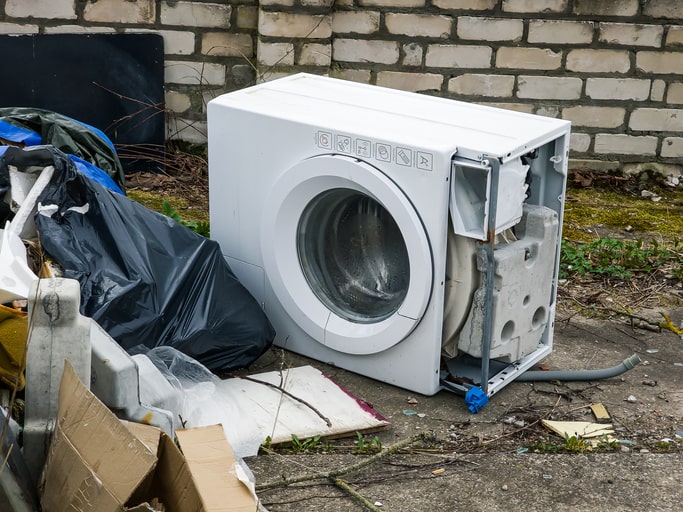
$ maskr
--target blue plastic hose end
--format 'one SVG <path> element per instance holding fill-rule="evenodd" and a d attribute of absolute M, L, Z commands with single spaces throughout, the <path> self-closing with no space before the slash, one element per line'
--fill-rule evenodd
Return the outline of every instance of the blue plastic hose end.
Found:
<path fill-rule="evenodd" d="M 482 408 L 488 404 L 489 400 L 487 395 L 482 389 L 475 387 L 471 387 L 467 392 L 465 396 L 465 401 L 468 405 L 468 409 L 471 413 L 475 414 Z"/>

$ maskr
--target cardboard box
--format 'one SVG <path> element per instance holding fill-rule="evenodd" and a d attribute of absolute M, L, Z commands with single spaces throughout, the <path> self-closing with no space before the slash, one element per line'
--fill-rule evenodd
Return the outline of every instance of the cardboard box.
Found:
<path fill-rule="evenodd" d="M 42 512 L 147 512 L 154 510 L 145 504 L 156 498 L 164 505 L 166 512 L 253 512 L 257 510 L 257 499 L 237 477 L 235 457 L 220 425 L 178 431 L 177 436 L 182 452 L 168 436 L 155 427 L 121 421 L 84 386 L 67 361 L 60 388 L 58 415 L 40 487 Z"/>

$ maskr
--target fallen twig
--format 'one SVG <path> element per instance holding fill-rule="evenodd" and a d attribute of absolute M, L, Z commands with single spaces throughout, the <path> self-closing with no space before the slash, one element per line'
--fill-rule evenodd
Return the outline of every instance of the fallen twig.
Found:
<path fill-rule="evenodd" d="M 374 512 L 380 512 L 380 509 L 352 488 L 349 484 L 344 481 L 340 479 L 335 479 L 334 483 L 338 487 L 351 496 L 357 501 L 365 508 Z"/>
<path fill-rule="evenodd" d="M 398 442 L 382 450 L 382 451 L 359 462 L 346 467 L 340 468 L 332 471 L 315 473 L 286 478 L 272 482 L 261 484 L 256 486 L 256 491 L 259 492 L 273 488 L 284 487 L 297 483 L 323 479 L 329 479 L 334 480 L 341 476 L 361 469 L 425 438 L 426 433 L 421 433 Z"/>
<path fill-rule="evenodd" d="M 299 402 L 309 408 L 314 412 L 325 422 L 328 427 L 332 427 L 332 422 L 325 416 L 315 407 L 311 404 L 301 398 L 294 395 L 283 388 L 282 385 L 278 385 L 263 381 L 247 376 L 240 377 L 249 381 L 265 385 L 278 390 L 285 395 L 286 395 L 294 400 Z"/>

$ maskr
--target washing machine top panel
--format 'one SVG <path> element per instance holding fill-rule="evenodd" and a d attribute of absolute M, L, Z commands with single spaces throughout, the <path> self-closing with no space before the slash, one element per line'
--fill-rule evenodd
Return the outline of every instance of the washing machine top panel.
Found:
<path fill-rule="evenodd" d="M 334 127 L 334 137 L 345 132 L 361 138 L 364 134 L 377 138 L 380 133 L 383 140 L 411 145 L 450 155 L 457 153 L 463 157 L 477 159 L 483 155 L 494 156 L 504 161 L 516 157 L 569 131 L 570 122 L 562 120 L 381 87 L 314 75 L 301 73 L 226 94 L 211 101 L 209 108 L 224 107 L 319 127 Z"/>

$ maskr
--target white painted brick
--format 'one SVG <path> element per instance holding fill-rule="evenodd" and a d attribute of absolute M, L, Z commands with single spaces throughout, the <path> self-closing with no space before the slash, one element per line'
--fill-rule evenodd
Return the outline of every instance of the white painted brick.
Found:
<path fill-rule="evenodd" d="M 566 65 L 566 69 L 570 71 L 591 73 L 598 72 L 625 73 L 630 70 L 630 59 L 628 50 L 577 49 L 568 51 Z"/>
<path fill-rule="evenodd" d="M 666 87 L 666 82 L 658 79 L 652 81 L 652 86 L 650 96 L 650 100 L 658 102 L 663 100 Z"/>
<path fill-rule="evenodd" d="M 515 77 L 511 75 L 464 74 L 457 77 L 450 79 L 448 83 L 448 91 L 460 95 L 468 95 L 494 97 L 511 97 L 513 92 Z"/>
<path fill-rule="evenodd" d="M 41 0 L 6 0 L 5 5 L 5 14 L 10 17 L 15 18 L 26 18 L 30 17 L 42 19 L 60 19 L 71 20 L 76 19 L 75 0 L 51 0 L 47 1 Z"/>
<path fill-rule="evenodd" d="M 503 0 L 502 8 L 504 12 L 525 13 L 531 13 L 535 14 L 542 13 L 560 13 L 566 10 L 568 4 L 568 0 Z"/>
<path fill-rule="evenodd" d="M 683 52 L 666 52 L 640 51 L 636 53 L 636 68 L 647 73 L 666 74 L 683 74 Z"/>
<path fill-rule="evenodd" d="M 562 112 L 562 118 L 570 120 L 572 125 L 586 127 L 611 128 L 617 128 L 623 124 L 625 116 L 625 109 L 620 107 L 579 106 L 570 107 L 564 108 Z"/>
<path fill-rule="evenodd" d="M 36 25 L 23 24 L 5 23 L 0 22 L 0 33 L 8 35 L 31 34 L 38 33 L 40 27 Z"/>
<path fill-rule="evenodd" d="M 527 39 L 529 43 L 575 44 L 588 44 L 592 42 L 594 33 L 595 23 L 590 21 L 541 20 L 531 20 L 529 23 Z"/>
<path fill-rule="evenodd" d="M 674 164 L 646 161 L 648 162 L 632 163 L 627 163 L 623 165 L 622 170 L 624 176 L 642 177 L 644 175 L 651 177 L 658 177 L 665 178 L 669 176 L 678 177 L 683 177 L 683 166 Z"/>
<path fill-rule="evenodd" d="M 643 14 L 655 18 L 666 18 L 679 20 L 683 19 L 683 4 L 677 0 L 649 0 L 643 4 Z"/>
<path fill-rule="evenodd" d="M 138 33 L 152 33 L 161 35 L 163 39 L 165 55 L 189 55 L 194 53 L 195 40 L 195 36 L 193 32 L 188 31 L 158 30 L 130 28 L 125 30 L 125 32 Z"/>
<path fill-rule="evenodd" d="M 667 31 L 666 42 L 666 46 L 683 46 L 683 26 L 679 25 L 675 25 L 673 26 L 669 26 Z"/>
<path fill-rule="evenodd" d="M 112 27 L 96 26 L 70 25 L 60 25 L 53 27 L 44 27 L 44 34 L 60 34 L 103 33 L 116 33 L 116 29 Z M 0 26 L 0 33 L 7 33 L 2 30 L 2 26 Z M 141 32 L 139 29 L 137 32 Z"/>
<path fill-rule="evenodd" d="M 385 16 L 385 23 L 388 31 L 392 34 L 398 34 L 413 37 L 421 37 L 448 38 L 451 34 L 453 19 L 448 16 L 413 14 L 397 14 L 387 13 Z"/>
<path fill-rule="evenodd" d="M 84 11 L 84 20 L 91 22 L 95 22 L 125 24 L 154 24 L 156 15 L 156 5 L 155 0 L 139 0 L 135 3 L 124 0 L 99 0 L 94 3 L 86 3 Z"/>
<path fill-rule="evenodd" d="M 370 83 L 372 76 L 370 70 L 354 69 L 339 69 L 331 72 L 331 76 L 338 78 L 355 82 L 360 83 Z"/>
<path fill-rule="evenodd" d="M 646 79 L 624 78 L 588 78 L 586 81 L 586 95 L 593 99 L 636 100 L 640 101 L 645 100 L 650 96 L 650 80 Z"/>
<path fill-rule="evenodd" d="M 655 155 L 657 146 L 658 138 L 653 136 L 634 136 L 622 134 L 596 134 L 595 139 L 594 152 L 600 154 L 644 155 L 649 156 Z"/>
<path fill-rule="evenodd" d="M 180 92 L 174 91 L 166 91 L 165 96 L 165 106 L 169 109 L 178 114 L 183 113 L 190 109 L 192 105 L 189 95 Z"/>
<path fill-rule="evenodd" d="M 632 113 L 630 118 L 629 127 L 634 130 L 653 131 L 683 131 L 683 109 L 678 109 L 637 108 Z"/>
<path fill-rule="evenodd" d="M 276 70 L 271 68 L 264 70 L 259 70 L 256 79 L 256 83 L 260 83 L 267 82 L 281 78 L 285 77 L 290 76 L 296 72 L 292 71 L 288 71 Z"/>
<path fill-rule="evenodd" d="M 491 64 L 492 53 L 492 49 L 486 46 L 448 45 L 433 44 L 428 46 L 426 56 L 426 66 L 431 67 L 464 68 L 489 68 Z"/>
<path fill-rule="evenodd" d="M 587 134 L 574 132 L 572 131 L 570 138 L 570 151 L 576 152 L 583 153 L 587 152 L 590 146 L 591 140 L 591 136 Z"/>
<path fill-rule="evenodd" d="M 333 13 L 332 24 L 332 30 L 335 34 L 346 33 L 369 34 L 375 33 L 379 30 L 380 18 L 380 13 L 376 11 L 340 11 Z"/>
<path fill-rule="evenodd" d="M 683 104 L 683 82 L 674 82 L 669 84 L 667 93 L 666 98 L 667 103 L 672 104 Z"/>
<path fill-rule="evenodd" d="M 347 62 L 368 62 L 384 64 L 397 64 L 399 57 L 399 46 L 397 42 L 393 41 L 371 40 L 373 41 L 346 39 L 341 38 L 333 40 L 333 60 Z"/>
<path fill-rule="evenodd" d="M 532 114 L 534 109 L 533 106 L 527 103 L 514 103 L 492 102 L 476 102 L 482 105 L 514 111 Z"/>
<path fill-rule="evenodd" d="M 242 5 L 237 7 L 237 11 L 236 24 L 238 28 L 243 29 L 256 29 L 258 25 L 258 7 L 254 6 Z"/>
<path fill-rule="evenodd" d="M 419 73 L 413 73 L 386 71 L 380 71 L 377 76 L 377 85 L 408 91 L 416 92 L 427 91 L 439 91 L 443 82 L 443 76 L 439 74 Z"/>
<path fill-rule="evenodd" d="M 551 70 L 561 68 L 562 53 L 542 48 L 516 47 L 503 47 L 498 49 L 496 56 L 496 67 L 510 69 L 530 69 Z"/>
<path fill-rule="evenodd" d="M 166 83 L 184 84 L 199 85 L 197 84 L 218 85 L 223 85 L 225 82 L 225 66 L 221 64 L 186 61 L 166 61 L 165 66 L 165 79 Z"/>
<path fill-rule="evenodd" d="M 331 25 L 331 17 L 324 15 L 313 15 L 292 13 L 276 12 L 267 12 L 261 11 L 259 18 L 259 32 L 261 36 L 298 38 L 329 38 L 332 32 Z"/>
<path fill-rule="evenodd" d="M 570 156 L 570 159 L 568 163 L 570 169 L 586 169 L 595 171 L 610 172 L 618 172 L 621 168 L 621 161 L 615 161 L 597 160 L 589 159 L 578 159 Z"/>
<path fill-rule="evenodd" d="M 423 58 L 423 48 L 417 43 L 410 43 L 402 45 L 404 56 L 402 62 L 403 66 L 421 66 Z"/>
<path fill-rule="evenodd" d="M 679 137 L 668 137 L 663 140 L 661 150 L 661 157 L 672 157 L 679 158 L 683 157 L 683 138 Z"/>
<path fill-rule="evenodd" d="M 580 78 L 570 77 L 522 76 L 518 76 L 518 84 L 517 97 L 521 98 L 536 99 L 555 99 L 572 100 L 579 99 L 581 95 L 582 81 Z"/>
<path fill-rule="evenodd" d="M 493 10 L 497 4 L 497 0 L 432 0 L 432 5 L 444 10 L 460 10 L 483 11 Z"/>
<path fill-rule="evenodd" d="M 624 23 L 599 23 L 599 41 L 606 43 L 630 46 L 640 46 L 661 47 L 664 30 L 663 26 L 659 25 L 648 25 Z"/>
<path fill-rule="evenodd" d="M 160 16 L 161 22 L 166 25 L 174 25 L 198 27 L 213 27 L 230 28 L 230 18 L 232 11 L 232 7 L 224 3 L 203 3 L 187 1 L 180 1 L 178 2 L 160 2 L 161 7 Z"/>
<path fill-rule="evenodd" d="M 425 6 L 425 0 L 359 0 L 359 5 L 365 7 L 381 7 L 400 8 L 423 7 Z"/>
<path fill-rule="evenodd" d="M 638 14 L 639 4 L 639 0 L 575 0 L 573 10 L 574 14 L 583 15 L 612 16 L 633 16 Z"/>
<path fill-rule="evenodd" d="M 298 65 L 324 66 L 327 67 L 331 64 L 331 53 L 332 49 L 331 44 L 307 43 L 302 46 L 301 53 L 298 59 Z"/>
<path fill-rule="evenodd" d="M 169 116 L 166 127 L 167 131 L 167 138 L 174 140 L 181 140 L 192 143 L 201 144 L 205 144 L 207 141 L 207 124 L 203 121 L 192 120 L 180 118 L 176 116 Z"/>
<path fill-rule="evenodd" d="M 555 106 L 547 105 L 542 105 L 535 110 L 534 113 L 541 116 L 555 118 L 559 117 L 560 112 L 559 107 Z"/>
<path fill-rule="evenodd" d="M 456 30 L 459 38 L 467 40 L 500 41 L 521 41 L 523 30 L 523 21 L 518 19 L 491 18 L 462 16 L 457 19 L 457 26 Z"/>
<path fill-rule="evenodd" d="M 209 32 L 202 35 L 201 46 L 201 53 L 204 55 L 228 57 L 240 57 L 249 58 L 253 57 L 253 42 L 251 34 L 243 33 Z"/>
<path fill-rule="evenodd" d="M 266 66 L 285 65 L 294 65 L 294 47 L 292 43 L 287 43 L 283 42 L 279 43 L 266 43 L 259 40 L 257 54 L 259 64 Z"/>

